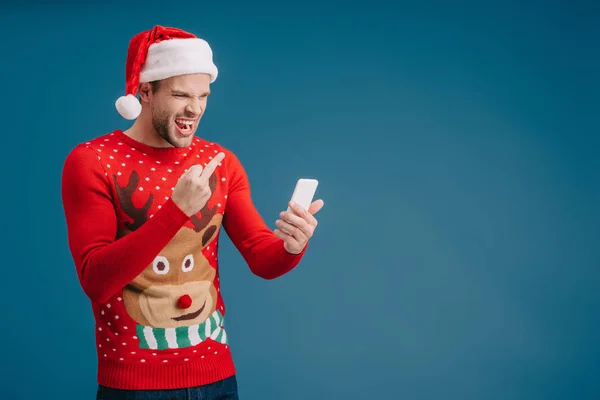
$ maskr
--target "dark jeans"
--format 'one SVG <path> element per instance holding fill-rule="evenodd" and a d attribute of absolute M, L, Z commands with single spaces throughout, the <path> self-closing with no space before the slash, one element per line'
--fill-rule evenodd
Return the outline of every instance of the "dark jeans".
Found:
<path fill-rule="evenodd" d="M 235 375 L 223 380 L 203 386 L 170 390 L 123 390 L 110 388 L 102 386 L 98 386 L 97 400 L 239 400 L 237 382 Z"/>

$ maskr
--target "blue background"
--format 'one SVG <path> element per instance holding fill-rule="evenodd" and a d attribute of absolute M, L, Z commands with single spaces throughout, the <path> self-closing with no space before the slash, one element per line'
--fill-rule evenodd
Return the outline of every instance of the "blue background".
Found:
<path fill-rule="evenodd" d="M 599 207 L 600 203 L 599 74 L 600 6 L 586 1 L 421 3 L 347 2 L 195 2 L 155 3 L 148 1 L 121 5 L 5 6 L 0 15 L 2 94 L 4 263 L 3 268 L 0 397 L 8 399 L 94 398 L 96 366 L 91 308 L 80 288 L 69 252 L 60 195 L 60 174 L 65 156 L 78 143 L 129 124 L 114 111 L 114 100 L 123 93 L 125 60 L 129 37 L 156 24 L 184 28 L 210 41 L 220 73 L 198 134 L 229 147 L 240 157 L 250 176 L 256 206 L 271 228 L 300 177 L 316 177 L 326 206 L 318 215 L 320 224 L 305 259 L 296 270 L 273 282 L 253 277 L 225 235 L 220 250 L 222 289 L 228 309 L 228 331 L 237 365 L 241 399 L 600 399 L 600 338 Z"/>

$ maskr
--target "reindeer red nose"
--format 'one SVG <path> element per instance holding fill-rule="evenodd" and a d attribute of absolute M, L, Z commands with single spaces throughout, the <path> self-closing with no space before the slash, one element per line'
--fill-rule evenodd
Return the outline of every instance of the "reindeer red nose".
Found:
<path fill-rule="evenodd" d="M 192 300 L 190 296 L 186 294 L 184 295 L 183 295 L 179 298 L 177 303 L 178 307 L 182 309 L 186 309 L 190 307 L 192 303 Z"/>

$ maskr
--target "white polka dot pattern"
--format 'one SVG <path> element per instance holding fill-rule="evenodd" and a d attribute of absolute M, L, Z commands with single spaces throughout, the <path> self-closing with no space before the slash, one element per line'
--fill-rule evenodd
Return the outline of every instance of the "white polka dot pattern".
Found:
<path fill-rule="evenodd" d="M 148 218 L 155 217 L 169 200 L 179 177 L 193 165 L 199 163 L 204 165 L 217 153 L 222 149 L 219 145 L 197 138 L 186 149 L 149 149 L 144 146 L 138 146 L 121 132 L 116 132 L 86 143 L 87 146 L 95 151 L 109 183 L 114 185 L 116 181 L 122 188 L 128 184 L 132 171 L 136 171 L 139 177 L 136 189 L 132 192 L 131 201 L 137 207 L 143 206 L 151 195 L 153 200 L 147 211 Z M 194 361 L 194 352 L 203 358 L 220 356 L 220 352 L 226 352 L 229 345 L 212 342 L 209 338 L 197 345 L 193 350 L 174 352 L 167 350 L 157 353 L 140 347 L 140 331 L 125 309 L 123 298 L 119 296 L 105 304 L 99 309 L 96 316 L 97 324 L 98 353 L 101 357 L 123 363 L 152 363 L 154 359 L 163 364 Z M 225 213 L 228 184 L 225 170 L 222 164 L 215 171 L 217 187 L 208 205 L 216 208 L 218 213 Z M 221 296 L 218 268 L 218 241 L 216 240 L 203 250 L 203 254 L 212 266 L 217 269 L 214 285 L 218 293 L 217 308 L 223 316 L 226 309 Z M 121 228 L 129 220 L 126 214 L 116 205 Z M 219 350 L 210 350 L 209 342 L 219 346 Z"/>

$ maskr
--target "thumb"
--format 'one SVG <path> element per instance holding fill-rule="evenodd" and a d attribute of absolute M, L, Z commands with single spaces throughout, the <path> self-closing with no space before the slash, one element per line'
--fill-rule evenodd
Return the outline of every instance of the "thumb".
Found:
<path fill-rule="evenodd" d="M 320 211 L 324 205 L 324 201 L 320 199 L 315 201 L 309 206 L 308 212 L 313 215 Z"/>

